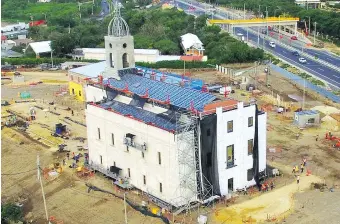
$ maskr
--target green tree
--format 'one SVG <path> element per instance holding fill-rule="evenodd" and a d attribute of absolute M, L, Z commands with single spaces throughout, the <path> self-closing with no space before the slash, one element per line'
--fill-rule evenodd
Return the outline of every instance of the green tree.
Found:
<path fill-rule="evenodd" d="M 18 221 L 22 220 L 23 216 L 21 208 L 12 203 L 9 203 L 1 205 L 1 222 L 3 223 L 7 223 L 10 221 L 18 222 Z"/>
<path fill-rule="evenodd" d="M 168 39 L 164 39 L 166 40 L 161 40 L 154 43 L 154 47 L 157 49 L 159 49 L 162 54 L 179 54 L 180 50 L 179 46 L 175 43 L 172 41 Z"/>

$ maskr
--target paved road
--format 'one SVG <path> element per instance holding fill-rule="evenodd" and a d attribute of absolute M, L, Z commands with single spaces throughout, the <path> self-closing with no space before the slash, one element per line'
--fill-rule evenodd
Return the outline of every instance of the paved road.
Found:
<path fill-rule="evenodd" d="M 268 46 L 268 42 L 265 40 L 265 50 L 269 50 L 273 55 L 277 56 L 301 69 L 302 69 L 326 81 L 330 84 L 336 87 L 340 88 L 340 73 L 316 61 L 310 60 L 307 59 L 307 64 L 302 64 L 298 62 L 298 57 L 294 56 L 291 51 L 285 48 L 278 43 L 276 48 L 272 49 Z M 183 0 L 177 0 L 176 5 L 186 11 L 189 10 L 191 14 L 199 15 L 204 14 L 204 11 L 207 11 L 208 7 L 200 3 L 193 1 L 188 2 Z M 318 57 L 323 60 L 326 59 L 330 63 L 338 66 L 340 62 L 340 58 L 332 55 L 330 53 L 326 53 L 314 50 L 308 49 L 307 52 L 312 55 L 318 54 Z M 248 32 L 248 36 L 253 45 L 257 45 L 258 36 L 251 32 Z M 218 11 L 215 15 L 216 18 L 230 18 L 229 14 L 222 12 Z M 235 28 L 235 33 L 243 33 L 246 37 L 246 29 L 242 28 Z M 196 7 L 193 11 L 188 8 L 192 6 Z M 263 40 L 261 35 L 260 40 L 262 46 Z"/>

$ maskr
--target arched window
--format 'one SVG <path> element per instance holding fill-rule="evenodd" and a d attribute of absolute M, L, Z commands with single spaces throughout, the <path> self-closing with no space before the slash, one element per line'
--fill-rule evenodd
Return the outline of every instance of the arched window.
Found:
<path fill-rule="evenodd" d="M 109 57 L 110 57 L 109 61 L 110 59 L 110 65 L 113 69 L 114 67 L 114 65 L 112 57 L 112 53 L 111 52 Z"/>
<path fill-rule="evenodd" d="M 125 68 L 129 67 L 128 58 L 127 52 L 126 54 L 125 52 L 122 56 L 122 60 L 123 68 Z"/>

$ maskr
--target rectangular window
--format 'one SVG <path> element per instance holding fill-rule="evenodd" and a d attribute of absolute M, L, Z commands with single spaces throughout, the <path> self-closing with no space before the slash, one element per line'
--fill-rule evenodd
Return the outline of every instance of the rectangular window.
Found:
<path fill-rule="evenodd" d="M 98 134 L 98 138 L 100 141 L 101 137 L 100 132 L 100 128 L 97 128 Z"/>
<path fill-rule="evenodd" d="M 100 154 L 100 164 L 103 164 L 102 157 Z"/>
<path fill-rule="evenodd" d="M 253 153 L 253 145 L 254 147 L 253 143 L 253 139 L 249 139 L 251 140 L 248 140 L 248 155 L 252 155 Z"/>
<path fill-rule="evenodd" d="M 131 177 L 130 168 L 128 168 L 128 177 L 130 178 Z"/>
<path fill-rule="evenodd" d="M 252 127 L 253 125 L 253 117 L 248 117 L 248 127 Z"/>
<path fill-rule="evenodd" d="M 160 166 L 161 164 L 161 154 L 162 153 L 158 152 L 158 160 Z"/>
<path fill-rule="evenodd" d="M 231 146 L 227 146 L 227 168 L 233 167 L 234 165 L 234 145 L 229 145 Z"/>
<path fill-rule="evenodd" d="M 160 191 L 162 194 L 162 184 L 161 182 L 159 186 L 160 187 Z"/>
<path fill-rule="evenodd" d="M 251 181 L 252 180 L 254 176 L 253 169 L 248 169 L 247 172 L 247 181 Z"/>
<path fill-rule="evenodd" d="M 210 134 L 210 129 L 208 129 L 207 132 L 207 136 L 210 136 L 211 132 Z"/>
<path fill-rule="evenodd" d="M 114 135 L 115 134 L 111 133 L 111 144 L 114 145 Z"/>
<path fill-rule="evenodd" d="M 227 124 L 227 131 L 228 133 L 233 132 L 233 121 L 228 121 Z"/>
<path fill-rule="evenodd" d="M 314 124 L 315 122 L 315 118 L 309 118 L 307 122 L 309 124 Z"/>
<path fill-rule="evenodd" d="M 143 175 L 143 182 L 145 186 L 146 184 L 146 177 L 147 176 Z"/>

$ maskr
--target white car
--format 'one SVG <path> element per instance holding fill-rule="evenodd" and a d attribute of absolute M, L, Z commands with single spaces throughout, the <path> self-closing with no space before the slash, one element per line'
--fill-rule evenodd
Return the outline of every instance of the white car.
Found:
<path fill-rule="evenodd" d="M 277 45 L 273 42 L 269 42 L 269 46 L 273 48 L 277 47 L 275 46 Z"/>
<path fill-rule="evenodd" d="M 301 57 L 300 59 L 299 57 L 299 62 L 303 64 L 307 63 L 306 59 Z"/>

